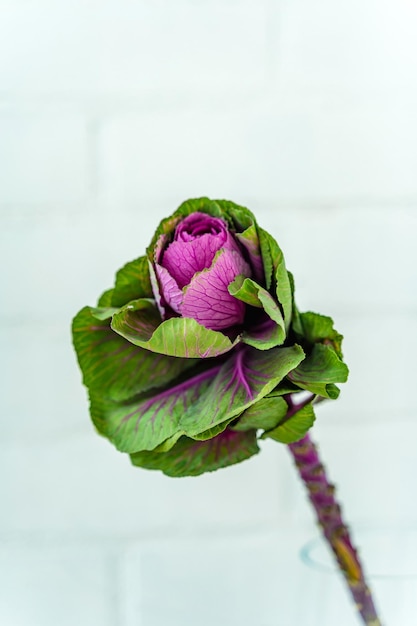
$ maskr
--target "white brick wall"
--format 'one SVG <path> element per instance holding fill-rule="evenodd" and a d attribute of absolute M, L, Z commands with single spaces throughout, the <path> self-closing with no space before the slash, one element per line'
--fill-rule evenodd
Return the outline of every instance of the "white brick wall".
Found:
<path fill-rule="evenodd" d="M 281 16 L 281 48 L 283 52 L 280 78 L 293 89 L 309 91 L 327 96 L 332 95 L 341 97 L 354 96 L 362 101 L 372 95 L 397 98 L 402 101 L 416 97 L 416 48 L 415 33 L 417 21 L 416 4 L 411 0 L 399 0 L 395 2 L 388 0 L 354 0 L 335 3 L 330 0 L 322 0 L 318 3 L 312 3 L 307 0 L 283 0 Z"/>
<path fill-rule="evenodd" d="M 116 567 L 117 561 L 113 551 L 85 543 L 81 545 L 72 541 L 45 543 L 34 539 L 30 541 L 10 542 L 0 548 L 1 569 L 0 576 L 2 591 L 0 602 L 0 609 L 3 623 L 18 626 L 22 624 L 47 624 L 55 622 L 67 626 L 71 626 L 75 623 L 85 626 L 95 623 L 112 626 L 119 617 L 115 612 L 115 599 L 117 591 Z"/>
<path fill-rule="evenodd" d="M 68 204 L 69 198 L 72 207 L 75 203 L 85 202 L 89 185 L 88 177 L 90 169 L 88 159 L 86 122 L 81 115 L 71 115 L 64 112 L 48 113 L 17 112 L 0 114 L 0 159 L 2 164 L 0 198 L 0 203 L 17 210 L 21 206 L 49 208 L 62 203 Z"/>
<path fill-rule="evenodd" d="M 115 269 L 142 253 L 158 221 L 188 197 L 204 194 L 232 199 L 253 208 L 263 226 L 276 235 L 295 274 L 299 307 L 332 314 L 345 337 L 345 353 L 352 375 L 338 403 L 320 406 L 315 431 L 333 480 L 339 485 L 348 519 L 397 524 L 417 519 L 413 480 L 417 467 L 415 442 L 417 323 L 417 78 L 417 8 L 412 0 L 369 0 L 337 3 L 296 0 L 179 0 L 80 0 L 58 3 L 47 0 L 0 0 L 0 262 L 2 266 L 0 338 L 2 397 L 0 459 L 0 623 L 6 626 L 99 625 L 108 626 L 251 625 L 325 626 L 343 618 L 348 626 L 356 624 L 339 581 L 335 581 L 334 600 L 324 607 L 317 602 L 329 584 L 302 565 L 297 551 L 315 533 L 311 514 L 285 448 L 266 441 L 259 456 L 246 463 L 197 479 L 176 480 L 134 468 L 93 430 L 70 339 L 70 317 L 112 283 Z"/>
<path fill-rule="evenodd" d="M 166 0 L 129 0 L 100 2 L 96 0 L 78 1 L 58 5 L 50 0 L 39 0 L 33 3 L 17 2 L 6 9 L 0 27 L 1 53 L 0 79 L 5 88 L 15 93 L 55 94 L 61 97 L 136 97 L 149 90 L 177 91 L 181 88 L 191 92 L 197 89 L 204 92 L 214 89 L 245 92 L 264 86 L 266 62 L 266 1 L 192 2 L 185 0 L 173 4 Z"/>

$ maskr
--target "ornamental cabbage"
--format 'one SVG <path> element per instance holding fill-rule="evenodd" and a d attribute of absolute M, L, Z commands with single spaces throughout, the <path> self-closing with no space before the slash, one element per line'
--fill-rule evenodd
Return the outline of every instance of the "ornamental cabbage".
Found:
<path fill-rule="evenodd" d="M 239 462 L 257 453 L 259 438 L 272 438 L 285 444 L 303 438 L 314 422 L 313 400 L 318 397 L 335 399 L 340 393 L 335 383 L 346 381 L 348 372 L 340 351 L 342 336 L 335 331 L 331 318 L 313 313 L 299 313 L 294 302 L 294 282 L 285 265 L 283 254 L 274 238 L 259 226 L 250 211 L 229 201 L 201 198 L 187 201 L 160 224 L 145 255 L 128 263 L 117 273 L 114 287 L 103 294 L 95 307 L 84 307 L 73 320 L 73 341 L 90 399 L 90 412 L 95 428 L 121 451 L 129 454 L 134 465 L 160 470 L 171 476 L 197 475 Z M 301 404 L 296 401 L 301 390 L 309 392 Z"/>

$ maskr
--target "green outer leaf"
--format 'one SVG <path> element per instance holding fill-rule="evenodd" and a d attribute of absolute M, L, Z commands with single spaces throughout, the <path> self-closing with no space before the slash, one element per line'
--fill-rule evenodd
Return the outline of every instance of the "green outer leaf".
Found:
<path fill-rule="evenodd" d="M 218 201 L 205 197 L 204 197 L 187 200 L 180 205 L 173 215 L 176 217 L 183 218 L 195 212 L 200 212 L 208 214 L 214 217 L 224 217 L 224 209 L 221 208 Z"/>
<path fill-rule="evenodd" d="M 152 450 L 152 452 L 166 452 L 170 450 L 177 443 L 178 439 L 182 436 L 182 432 L 178 432 L 173 435 L 164 441 L 162 443 Z"/>
<path fill-rule="evenodd" d="M 133 464 L 144 468 L 161 470 L 167 475 L 173 477 L 195 476 L 241 462 L 259 452 L 255 431 L 240 433 L 228 431 L 206 441 L 196 441 L 182 436 L 174 447 L 166 453 L 150 452 L 141 452 L 130 455 Z"/>
<path fill-rule="evenodd" d="M 210 439 L 216 436 L 224 431 L 235 418 L 233 415 L 223 422 L 217 424 L 209 429 L 204 431 L 200 433 L 194 434 L 192 438 L 196 440 L 200 440 L 202 441 Z"/>
<path fill-rule="evenodd" d="M 256 219 L 253 213 L 245 207 L 228 200 L 220 199 L 216 199 L 215 203 L 229 219 L 237 232 L 243 232 L 249 228 L 254 224 L 256 225 Z"/>
<path fill-rule="evenodd" d="M 284 256 L 280 248 L 274 238 L 262 228 L 258 228 L 261 251 L 264 265 L 267 291 L 270 291 L 275 282 L 276 293 L 278 300 L 282 307 L 286 330 L 288 330 L 291 323 L 292 314 L 293 288 L 285 264 Z"/>
<path fill-rule="evenodd" d="M 273 429 L 262 434 L 261 438 L 271 438 L 282 443 L 288 444 L 299 440 L 304 437 L 315 421 L 315 415 L 311 402 L 303 407 L 288 419 L 284 421 Z"/>
<path fill-rule="evenodd" d="M 305 354 L 299 345 L 286 348 L 273 348 L 267 351 L 260 351 L 250 347 L 246 347 L 233 354 L 222 366 L 210 386 L 201 394 L 193 405 L 184 414 L 179 425 L 186 435 L 192 438 L 237 415 L 269 393 L 285 376 L 301 362 Z"/>
<path fill-rule="evenodd" d="M 98 320 L 102 321 L 109 320 L 116 313 L 120 310 L 119 308 L 107 307 L 90 307 L 90 312 L 93 317 Z"/>
<path fill-rule="evenodd" d="M 110 303 L 114 307 L 120 307 L 125 305 L 132 300 L 144 298 L 154 298 L 150 281 L 148 261 L 147 256 L 142 256 L 130 262 L 129 262 L 117 272 L 115 285 Z"/>
<path fill-rule="evenodd" d="M 238 232 L 242 232 L 251 226 L 251 224 L 256 224 L 256 220 L 252 212 L 245 207 L 228 200 L 220 199 L 212 200 L 206 197 L 188 200 L 181 204 L 173 216 L 182 218 L 196 211 L 206 213 L 214 217 L 219 217 L 224 219 Z"/>
<path fill-rule="evenodd" d="M 310 355 L 295 369 L 289 373 L 288 378 L 298 386 L 311 392 L 322 396 L 334 399 L 338 394 L 338 390 L 333 383 L 342 382 L 346 382 L 348 375 L 348 367 L 340 359 L 332 347 L 321 344 L 315 344 Z"/>
<path fill-rule="evenodd" d="M 236 238 L 242 246 L 246 249 L 250 263 L 254 271 L 254 278 L 259 282 L 264 283 L 264 272 L 262 259 L 259 242 L 256 222 L 252 222 L 243 232 L 236 233 Z"/>
<path fill-rule="evenodd" d="M 298 345 L 290 348 L 276 348 L 266 352 L 260 352 L 252 348 L 246 347 L 233 355 L 224 363 L 217 365 L 175 385 L 152 395 L 148 393 L 123 404 L 110 401 L 99 394 L 91 393 L 91 415 L 98 430 L 112 441 L 119 450 L 130 453 L 154 449 L 162 444 L 169 448 L 171 444 L 167 440 L 179 434 L 184 434 L 194 439 L 212 435 L 222 429 L 217 427 L 223 423 L 228 422 L 265 395 L 292 369 L 304 358 L 304 353 Z"/>
<path fill-rule="evenodd" d="M 283 344 L 286 337 L 286 332 L 284 320 L 280 309 L 278 305 L 271 295 L 263 288 L 251 279 L 239 276 L 228 286 L 229 293 L 238 299 L 253 307 L 262 308 L 269 317 L 276 325 L 263 338 L 261 333 L 258 335 L 250 331 L 245 331 L 242 335 L 242 342 L 262 350 L 271 348 Z"/>
<path fill-rule="evenodd" d="M 303 391 L 297 386 L 289 381 L 286 377 L 282 382 L 277 385 L 269 395 L 272 396 L 280 396 L 290 394 L 299 393 Z"/>
<path fill-rule="evenodd" d="M 245 431 L 253 429 L 258 429 L 271 430 L 284 418 L 288 411 L 288 404 L 282 396 L 275 396 L 272 392 L 247 409 L 240 417 L 237 423 L 232 426 L 233 430 L 240 431 Z"/>
<path fill-rule="evenodd" d="M 112 288 L 104 292 L 100 297 L 98 301 L 97 306 L 100 308 L 104 308 L 111 307 L 112 302 L 112 298 L 114 289 Z"/>
<path fill-rule="evenodd" d="M 261 325 L 254 326 L 248 331 L 244 331 L 241 336 L 242 343 L 256 348 L 259 350 L 268 350 L 282 344 L 283 343 L 281 330 L 280 327 L 275 324 L 270 320 L 267 320 L 268 327 Z"/>
<path fill-rule="evenodd" d="M 195 365 L 196 361 L 179 359 L 158 355 L 133 345 L 117 334 L 110 328 L 109 321 L 105 319 L 100 320 L 93 316 L 93 309 L 85 306 L 73 320 L 73 340 L 79 364 L 83 374 L 83 383 L 92 390 L 116 401 L 124 401 L 131 397 L 154 387 L 165 385 L 174 379 L 181 373 Z"/>
<path fill-rule="evenodd" d="M 302 336 L 309 342 L 313 344 L 318 342 L 331 344 L 334 348 L 338 356 L 342 358 L 341 345 L 343 336 L 334 329 L 332 317 L 330 317 L 311 312 L 306 312 L 298 315 L 293 322 L 293 329 L 298 335 Z"/>
<path fill-rule="evenodd" d="M 215 357 L 229 351 L 239 342 L 239 337 L 232 341 L 223 333 L 205 328 L 192 318 L 172 318 L 162 322 L 157 307 L 152 300 L 143 299 L 131 302 L 118 313 L 113 316 L 112 329 L 134 344 L 156 353 L 183 358 L 202 358 Z"/>
<path fill-rule="evenodd" d="M 91 393 L 90 397 L 91 403 L 90 410 L 93 421 L 99 432 L 109 438 L 120 451 L 131 453 L 146 450 L 153 450 L 162 444 L 166 447 L 171 443 L 166 440 L 175 441 L 175 437 L 185 434 L 180 425 L 181 418 L 197 401 L 211 383 L 213 377 L 220 368 L 216 367 L 212 376 L 211 371 L 205 372 L 165 390 L 153 394 L 147 393 L 124 404 L 113 402 L 97 394 Z"/>
<path fill-rule="evenodd" d="M 314 386 L 316 395 L 318 395 L 334 400 L 338 398 L 340 394 L 340 389 L 335 385 L 331 383 L 322 386 L 318 385 Z"/>
<path fill-rule="evenodd" d="M 272 254 L 270 247 L 270 241 L 269 241 L 271 237 L 265 230 L 258 226 L 258 231 L 260 247 L 262 257 L 265 276 L 266 287 L 269 291 L 272 286 L 274 278 L 274 266 Z"/>

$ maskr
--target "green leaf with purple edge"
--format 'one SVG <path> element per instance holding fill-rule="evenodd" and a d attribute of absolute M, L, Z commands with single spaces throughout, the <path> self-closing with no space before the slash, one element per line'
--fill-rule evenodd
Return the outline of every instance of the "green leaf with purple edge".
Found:
<path fill-rule="evenodd" d="M 274 391 L 245 410 L 236 423 L 232 425 L 233 430 L 240 431 L 245 431 L 253 429 L 257 429 L 270 430 L 276 427 L 281 420 L 284 419 L 288 411 L 288 404 L 282 396 L 273 395 Z"/>
<path fill-rule="evenodd" d="M 229 286 L 229 293 L 246 304 L 258 308 L 262 308 L 275 324 L 265 324 L 258 329 L 255 327 L 253 331 L 247 330 L 242 333 L 242 342 L 252 346 L 261 350 L 266 350 L 284 343 L 286 336 L 286 332 L 284 320 L 280 309 L 277 303 L 267 291 L 251 279 L 238 276 Z"/>
<path fill-rule="evenodd" d="M 165 385 L 186 370 L 195 365 L 195 361 L 178 359 L 155 354 L 131 344 L 111 329 L 107 311 L 112 311 L 112 309 L 99 309 L 102 319 L 98 319 L 94 314 L 98 310 L 84 307 L 73 320 L 73 340 L 80 367 L 82 371 L 84 384 L 89 388 L 116 401 L 122 401 L 152 388 Z"/>
<path fill-rule="evenodd" d="M 339 390 L 334 383 L 339 383 L 346 382 L 349 370 L 346 364 L 342 362 L 332 347 L 328 345 L 319 344 L 315 344 L 311 352 L 308 356 L 299 366 L 289 373 L 288 378 L 299 387 L 326 398 L 335 399 L 339 396 Z"/>
<path fill-rule="evenodd" d="M 286 268 L 284 256 L 280 248 L 274 238 L 262 228 L 258 228 L 261 251 L 264 265 L 266 284 L 268 291 L 274 286 L 278 300 L 281 305 L 287 331 L 291 323 L 292 315 L 293 289 L 290 277 Z"/>
<path fill-rule="evenodd" d="M 165 474 L 172 477 L 196 476 L 235 464 L 247 459 L 259 452 L 255 431 L 241 433 L 228 430 L 207 441 L 196 441 L 182 436 L 172 449 L 167 452 L 139 452 L 131 455 L 132 464 L 148 469 L 161 470 Z"/>
<path fill-rule="evenodd" d="M 288 418 L 284 418 L 284 420 L 273 429 L 263 433 L 261 437 L 262 439 L 271 438 L 279 442 L 286 444 L 292 443 L 302 439 L 313 425 L 315 420 L 314 408 L 310 402 Z"/>
<path fill-rule="evenodd" d="M 90 394 L 90 410 L 93 421 L 98 431 L 110 439 L 120 451 L 131 453 L 146 450 L 153 450 L 170 439 L 172 444 L 178 435 L 185 434 L 180 424 L 183 415 L 192 410 L 200 397 L 212 383 L 221 366 L 216 366 L 158 392 L 147 393 L 124 403 L 114 402 L 94 392 Z"/>
<path fill-rule="evenodd" d="M 244 410 L 269 393 L 292 370 L 304 359 L 304 352 L 300 346 L 296 345 L 285 348 L 273 348 L 267 351 L 260 351 L 248 346 L 243 346 L 233 353 L 221 367 L 212 382 L 198 398 L 195 403 L 183 416 L 179 425 L 186 435 L 192 438 L 199 438 L 204 432 L 229 419 L 237 416 Z"/>
<path fill-rule="evenodd" d="M 180 317 L 161 321 L 160 314 L 154 302 L 149 299 L 142 299 L 130 303 L 113 316 L 112 323 L 112 329 L 133 344 L 156 353 L 182 358 L 206 358 L 219 356 L 231 350 L 239 341 L 239 337 L 232 340 L 221 332 L 208 329 L 201 325 L 194 319 Z"/>
<path fill-rule="evenodd" d="M 153 294 L 150 279 L 148 261 L 147 256 L 142 256 L 130 262 L 129 262 L 116 273 L 116 280 L 111 299 L 111 306 L 116 307 L 120 307 L 125 305 L 132 300 L 144 298 L 152 298 Z"/>

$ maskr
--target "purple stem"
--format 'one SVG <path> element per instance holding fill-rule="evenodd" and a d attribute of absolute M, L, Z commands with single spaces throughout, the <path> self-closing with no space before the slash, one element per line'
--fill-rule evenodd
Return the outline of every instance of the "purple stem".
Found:
<path fill-rule="evenodd" d="M 373 601 L 357 552 L 352 543 L 348 529 L 343 521 L 340 507 L 335 498 L 335 488 L 328 480 L 316 447 L 307 434 L 303 439 L 288 445 L 296 464 L 300 476 L 307 489 L 310 500 L 315 510 L 318 522 L 326 539 L 329 544 L 344 575 L 359 613 L 367 626 L 381 626 Z"/>

